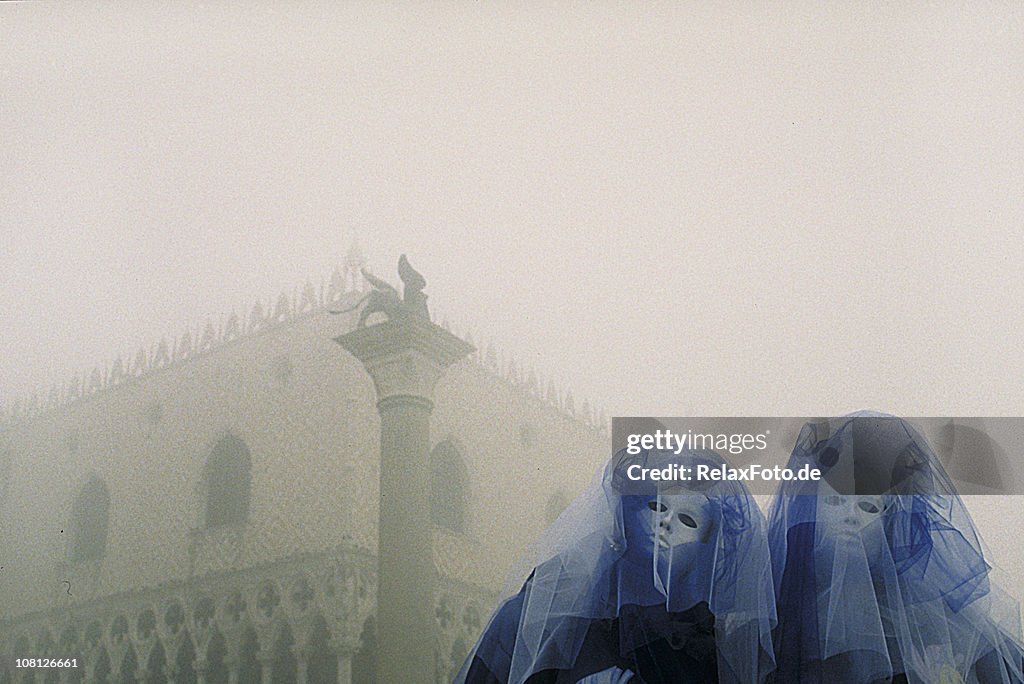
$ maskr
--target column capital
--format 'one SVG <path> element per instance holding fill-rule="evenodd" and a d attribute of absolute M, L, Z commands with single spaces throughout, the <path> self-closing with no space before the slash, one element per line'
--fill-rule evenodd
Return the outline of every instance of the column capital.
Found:
<path fill-rule="evenodd" d="M 434 386 L 444 370 L 473 351 L 473 346 L 426 319 L 415 317 L 402 317 L 364 328 L 358 328 L 334 340 L 363 363 L 374 382 L 379 400 L 401 396 L 420 397 L 430 400 Z"/>
<path fill-rule="evenodd" d="M 274 652 L 264 652 L 262 648 L 255 654 L 256 660 L 265 668 L 273 665 L 274 661 L 278 658 L 278 654 Z"/>

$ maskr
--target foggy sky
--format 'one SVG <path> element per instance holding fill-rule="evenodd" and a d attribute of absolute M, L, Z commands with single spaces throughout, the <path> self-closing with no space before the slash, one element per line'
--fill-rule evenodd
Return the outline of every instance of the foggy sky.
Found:
<path fill-rule="evenodd" d="M 479 5 L 247 3 L 174 6 L 3 4 L 0 9 L 0 293 L 5 345 L 0 360 L 0 402 L 5 405 L 160 341 L 293 289 L 328 277 L 357 234 L 374 271 L 394 282 L 396 257 L 404 252 L 427 279 L 431 306 L 455 328 L 537 370 L 612 414 L 829 415 L 865 407 L 911 415 L 1022 415 L 1020 331 L 1024 285 L 1024 8 L 1014 3 L 799 4 L 753 7 L 731 3 L 630 5 L 613 3 L 549 9 Z"/>

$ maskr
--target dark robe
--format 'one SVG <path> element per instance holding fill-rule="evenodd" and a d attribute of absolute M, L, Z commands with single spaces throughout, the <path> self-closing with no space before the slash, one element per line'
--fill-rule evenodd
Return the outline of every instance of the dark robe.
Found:
<path fill-rule="evenodd" d="M 714 617 L 703 602 L 683 612 L 670 613 L 660 606 L 623 606 L 618 617 L 592 620 L 577 618 L 585 635 L 572 669 L 535 671 L 526 681 L 530 684 L 574 684 L 584 677 L 615 667 L 633 672 L 632 684 L 711 684 L 717 682 L 717 654 L 714 635 Z M 520 593 L 506 601 L 497 612 L 481 642 L 467 674 L 466 684 L 507 684 L 525 594 L 529 585 L 529 580 Z"/>

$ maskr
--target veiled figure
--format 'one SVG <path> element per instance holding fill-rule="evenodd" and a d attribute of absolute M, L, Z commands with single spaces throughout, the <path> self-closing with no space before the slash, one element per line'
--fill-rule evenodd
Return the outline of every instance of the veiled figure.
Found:
<path fill-rule="evenodd" d="M 805 424 L 788 464 L 792 470 L 809 463 L 823 472 L 820 482 L 783 482 L 769 516 L 769 533 L 779 622 L 774 635 L 777 669 L 772 678 L 778 682 L 963 682 L 1004 683 L 1023 682 L 1018 605 L 993 584 L 977 531 L 963 503 L 928 443 L 910 423 L 895 417 L 871 413 L 860 413 L 840 419 Z"/>
<path fill-rule="evenodd" d="M 646 450 L 633 457 L 622 450 L 544 534 L 474 648 L 456 681 L 469 683 L 620 682 L 643 684 L 702 682 L 763 682 L 774 664 L 771 636 L 775 615 L 765 521 L 754 500 L 740 482 L 675 483 L 629 480 L 629 467 L 662 468 L 672 464 L 693 468 L 698 464 L 723 465 L 723 458 L 711 451 L 692 451 L 675 454 Z"/>

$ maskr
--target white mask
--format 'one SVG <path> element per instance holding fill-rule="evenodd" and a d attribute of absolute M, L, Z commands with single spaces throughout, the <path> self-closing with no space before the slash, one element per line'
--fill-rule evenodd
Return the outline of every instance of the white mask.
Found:
<path fill-rule="evenodd" d="M 655 549 L 666 549 L 689 543 L 705 541 L 712 524 L 708 509 L 709 498 L 701 494 L 674 494 L 660 496 L 650 499 L 647 503 L 650 513 L 648 521 L 650 538 Z"/>
<path fill-rule="evenodd" d="M 877 524 L 881 519 L 887 503 L 884 497 L 876 495 L 843 495 L 825 490 L 817 498 L 817 535 L 819 542 L 829 543 L 842 539 L 848 540 L 858 538 L 874 537 L 881 531 Z"/>

